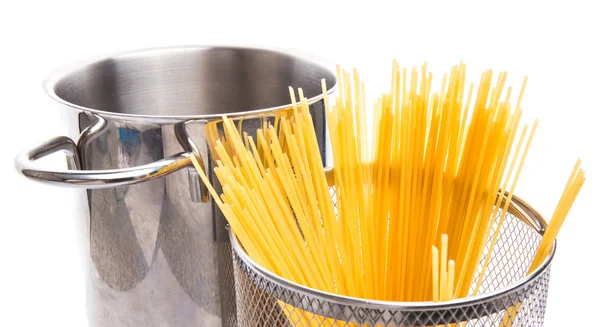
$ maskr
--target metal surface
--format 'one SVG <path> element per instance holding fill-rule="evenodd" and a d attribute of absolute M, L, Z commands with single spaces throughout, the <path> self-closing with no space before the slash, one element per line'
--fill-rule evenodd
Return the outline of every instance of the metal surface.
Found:
<path fill-rule="evenodd" d="M 314 58 L 273 50 L 237 47 L 210 47 L 192 46 L 135 51 L 97 58 L 71 65 L 52 74 L 44 83 L 45 92 L 59 105 L 67 123 L 67 136 L 49 140 L 40 147 L 24 152 L 16 158 L 16 166 L 23 175 L 42 182 L 86 188 L 81 195 L 86 205 L 78 205 L 82 222 L 80 231 L 86 243 L 78 245 L 89 255 L 89 320 L 91 326 L 231 326 L 235 324 L 231 251 L 223 216 L 208 199 L 195 171 L 193 177 L 189 170 L 189 156 L 192 152 L 203 158 L 206 171 L 212 172 L 213 160 L 209 152 L 205 133 L 207 126 L 222 130 L 221 115 L 226 114 L 233 118 L 242 130 L 252 135 L 263 120 L 291 108 L 288 87 L 302 88 L 308 97 L 322 151 L 325 143 L 324 111 L 321 90 L 321 79 L 325 78 L 332 92 L 335 86 L 335 73 Z M 70 159 L 69 169 L 56 170 L 41 167 L 34 160 L 57 151 L 64 151 Z"/>
<path fill-rule="evenodd" d="M 78 155 L 79 149 L 69 137 L 56 137 L 42 143 L 30 150 L 23 152 L 17 156 L 15 165 L 24 176 L 45 183 L 80 187 L 88 189 L 111 188 L 129 185 L 152 180 L 166 175 L 191 164 L 188 153 L 179 153 L 152 163 L 130 168 L 103 170 L 79 170 L 75 168 L 81 166 L 80 162 L 74 159 Z M 69 170 L 63 171 L 47 168 L 40 168 L 35 164 L 35 160 L 59 151 L 65 151 L 69 157 L 68 164 Z"/>
<path fill-rule="evenodd" d="M 204 161 L 200 152 L 200 148 L 190 136 L 187 130 L 187 125 L 194 122 L 192 121 L 183 121 L 175 124 L 174 128 L 177 139 L 185 151 L 193 155 L 198 159 L 200 167 L 203 169 L 204 174 L 207 174 Z M 188 167 L 188 180 L 190 184 L 190 195 L 193 202 L 207 202 L 209 199 L 209 194 L 207 186 L 201 181 L 200 177 L 194 167 Z"/>
<path fill-rule="evenodd" d="M 541 239 L 541 234 L 547 225 L 540 215 L 524 216 L 536 212 L 518 198 L 513 198 L 504 223 L 501 228 L 498 241 L 494 249 L 478 295 L 444 302 L 398 302 L 376 301 L 341 296 L 305 287 L 283 279 L 261 267 L 248 257 L 231 234 L 232 241 L 237 309 L 239 326 L 292 326 L 296 327 L 321 326 L 404 326 L 408 327 L 427 326 L 508 326 L 505 316 L 508 308 L 517 308 L 516 313 L 507 316 L 511 326 L 518 327 L 543 326 L 551 262 L 555 249 L 537 270 L 525 276 Z M 481 262 L 471 288 L 471 296 L 481 271 Z M 531 225 L 532 221 L 542 228 L 538 229 Z M 484 254 L 489 250 L 491 236 Z"/>

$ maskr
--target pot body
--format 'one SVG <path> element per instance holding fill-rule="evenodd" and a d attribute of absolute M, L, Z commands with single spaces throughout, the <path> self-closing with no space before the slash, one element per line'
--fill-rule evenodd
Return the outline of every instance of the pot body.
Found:
<path fill-rule="evenodd" d="M 214 161 L 209 150 L 206 135 L 207 125 L 221 131 L 220 114 L 230 114 L 241 129 L 251 135 L 267 120 L 290 108 L 288 86 L 303 88 L 309 102 L 324 161 L 325 155 L 325 112 L 320 90 L 321 79 L 325 78 L 332 87 L 336 84 L 332 71 L 303 59 L 269 49 L 186 47 L 140 51 L 92 61 L 59 73 L 46 84 L 47 91 L 58 103 L 69 127 L 65 134 L 74 142 L 70 168 L 77 168 L 81 176 L 70 178 L 47 177 L 51 171 L 20 170 L 28 177 L 57 184 L 83 187 L 80 231 L 89 271 L 88 304 L 90 326 L 236 326 L 231 250 L 224 217 L 209 197 L 196 172 L 185 159 L 185 153 L 193 153 L 201 157 L 214 185 L 219 183 L 213 173 Z M 181 164 L 172 169 L 159 169 L 157 174 L 138 174 L 136 181 L 128 182 L 118 173 L 135 171 L 139 167 L 149 167 L 167 157 Z M 92 177 L 86 181 L 85 172 L 112 172 L 110 176 L 95 184 Z M 43 154 L 28 156 L 32 161 Z"/>

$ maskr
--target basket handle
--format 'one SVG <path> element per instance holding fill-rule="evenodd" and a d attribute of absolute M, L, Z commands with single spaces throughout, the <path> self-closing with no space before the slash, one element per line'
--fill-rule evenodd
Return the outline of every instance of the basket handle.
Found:
<path fill-rule="evenodd" d="M 194 155 L 197 159 L 204 174 L 207 174 L 203 158 L 197 145 L 189 135 L 187 131 L 187 125 L 194 122 L 193 120 L 178 122 L 174 127 L 175 135 L 178 141 L 185 151 Z M 194 167 L 190 167 L 188 170 L 188 178 L 190 186 L 190 192 L 193 202 L 209 202 L 209 192 L 207 187 L 201 179 Z"/>

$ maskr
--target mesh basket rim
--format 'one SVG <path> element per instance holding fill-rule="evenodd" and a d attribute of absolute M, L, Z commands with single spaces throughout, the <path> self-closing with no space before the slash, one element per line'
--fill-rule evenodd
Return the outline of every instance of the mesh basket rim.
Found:
<path fill-rule="evenodd" d="M 468 306 L 492 304 L 499 301 L 503 301 L 509 296 L 526 289 L 533 284 L 549 269 L 555 254 L 557 242 L 555 241 L 551 252 L 539 267 L 531 273 L 511 284 L 499 289 L 479 295 L 438 302 L 425 301 L 421 302 L 391 301 L 372 300 L 335 294 L 308 287 L 288 280 L 277 275 L 263 267 L 250 258 L 243 249 L 234 234 L 229 229 L 229 235 L 233 252 L 247 267 L 262 278 L 292 292 L 298 293 L 305 296 L 334 304 L 378 310 L 409 311 L 422 311 L 449 310 L 461 308 Z M 513 195 L 507 211 L 522 221 L 541 235 L 546 231 L 547 223 L 541 215 L 534 209 L 521 199 Z M 517 301 L 507 306 L 515 305 Z M 503 202 L 507 199 L 505 194 Z"/>

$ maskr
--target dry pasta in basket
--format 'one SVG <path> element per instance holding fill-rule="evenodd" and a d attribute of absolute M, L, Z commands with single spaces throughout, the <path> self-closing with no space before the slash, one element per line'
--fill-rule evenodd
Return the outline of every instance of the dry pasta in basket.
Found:
<path fill-rule="evenodd" d="M 253 260 L 282 277 L 303 285 L 332 293 L 368 299 L 395 301 L 443 301 L 478 293 L 482 281 L 475 276 L 480 262 L 484 273 L 512 197 L 539 122 L 521 126 L 521 104 L 527 79 L 517 92 L 505 85 L 507 74 L 503 72 L 494 77 L 491 70 L 483 72 L 477 85 L 466 83 L 466 64 L 455 65 L 444 77 L 440 88 L 433 87 L 433 77 L 425 65 L 412 68 L 401 67 L 393 61 L 390 89 L 374 103 L 373 126 L 367 126 L 367 116 L 371 109 L 366 106 L 365 87 L 356 70 L 346 72 L 338 67 L 338 97 L 324 100 L 333 156 L 333 176 L 327 174 L 323 165 L 306 97 L 298 89 L 298 98 L 290 88 L 293 106 L 288 112 L 277 116 L 273 123 L 265 123 L 254 136 L 240 133 L 234 120 L 223 116 L 223 132 L 209 131 L 211 152 L 217 158 L 215 172 L 222 189 L 220 194 L 212 187 L 196 159 L 192 159 L 217 204 L 227 219 L 233 232 Z M 550 253 L 555 238 L 584 181 L 584 174 L 578 160 L 531 266 L 531 273 Z M 474 293 L 469 287 L 476 285 Z"/>

